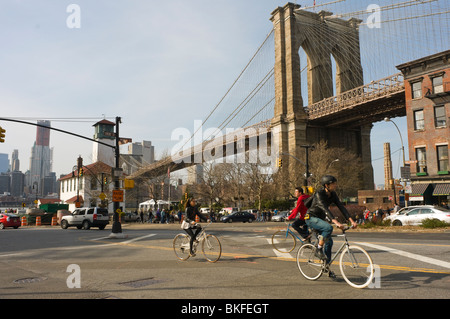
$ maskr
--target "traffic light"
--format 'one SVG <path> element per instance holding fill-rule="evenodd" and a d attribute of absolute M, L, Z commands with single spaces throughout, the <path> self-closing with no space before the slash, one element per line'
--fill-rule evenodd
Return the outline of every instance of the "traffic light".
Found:
<path fill-rule="evenodd" d="M 279 158 L 277 161 L 277 165 L 280 169 L 282 166 L 282 159 Z"/>
<path fill-rule="evenodd" d="M 108 178 L 105 176 L 103 179 L 103 184 L 106 185 L 108 184 Z"/>
<path fill-rule="evenodd" d="M 4 143 L 5 141 L 5 134 L 6 130 L 1 127 L 0 128 L 0 143 Z"/>
<path fill-rule="evenodd" d="M 82 166 L 79 170 L 79 176 L 82 177 L 84 173 Z"/>

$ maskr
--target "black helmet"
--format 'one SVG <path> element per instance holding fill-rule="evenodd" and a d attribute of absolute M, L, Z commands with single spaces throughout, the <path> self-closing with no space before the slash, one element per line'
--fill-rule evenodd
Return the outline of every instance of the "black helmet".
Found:
<path fill-rule="evenodd" d="M 337 180 L 334 176 L 328 175 L 326 175 L 321 178 L 321 183 L 323 186 L 326 185 L 336 182 L 337 182 Z"/>

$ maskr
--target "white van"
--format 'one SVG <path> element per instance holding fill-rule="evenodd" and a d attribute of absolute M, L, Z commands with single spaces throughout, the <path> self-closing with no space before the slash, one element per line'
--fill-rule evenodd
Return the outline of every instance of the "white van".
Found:
<path fill-rule="evenodd" d="M 211 209 L 207 207 L 203 208 L 200 208 L 200 213 L 209 215 L 211 211 Z"/>

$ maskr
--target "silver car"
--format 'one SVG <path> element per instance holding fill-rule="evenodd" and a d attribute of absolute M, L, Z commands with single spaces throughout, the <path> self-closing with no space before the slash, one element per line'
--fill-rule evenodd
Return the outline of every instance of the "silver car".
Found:
<path fill-rule="evenodd" d="M 276 222 L 280 222 L 284 221 L 289 214 L 291 212 L 287 211 L 283 211 L 279 213 L 278 214 L 273 216 L 271 219 L 272 221 Z"/>
<path fill-rule="evenodd" d="M 395 220 L 398 215 L 402 215 L 413 209 L 420 208 L 433 208 L 436 206 L 428 205 L 414 205 L 412 206 L 404 207 L 399 210 L 398 212 L 394 213 L 392 213 L 384 218 L 383 220 L 390 220 L 391 222 Z"/>
<path fill-rule="evenodd" d="M 394 215 L 395 217 L 392 223 L 394 226 L 411 225 L 420 225 L 424 219 L 437 219 L 445 222 L 450 224 L 450 210 L 444 208 L 438 207 L 423 206 L 421 207 L 415 208 L 408 211 L 403 214 Z"/>

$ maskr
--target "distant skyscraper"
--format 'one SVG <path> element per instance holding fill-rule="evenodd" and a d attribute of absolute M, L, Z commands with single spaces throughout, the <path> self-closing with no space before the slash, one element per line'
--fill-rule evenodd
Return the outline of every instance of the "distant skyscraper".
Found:
<path fill-rule="evenodd" d="M 0 173 L 6 173 L 9 169 L 9 163 L 8 154 L 6 154 L 0 153 Z"/>
<path fill-rule="evenodd" d="M 30 177 L 29 186 L 34 188 L 33 193 L 43 194 L 43 180 L 46 176 L 50 175 L 52 168 L 52 151 L 49 146 L 50 142 L 50 129 L 45 127 L 50 127 L 50 121 L 38 121 L 37 123 L 42 126 L 37 126 L 36 141 L 32 148 L 30 162 Z"/>
<path fill-rule="evenodd" d="M 11 165 L 11 170 L 12 172 L 16 171 L 20 171 L 20 163 L 19 158 L 18 151 L 19 150 L 15 149 L 12 154 Z"/>

